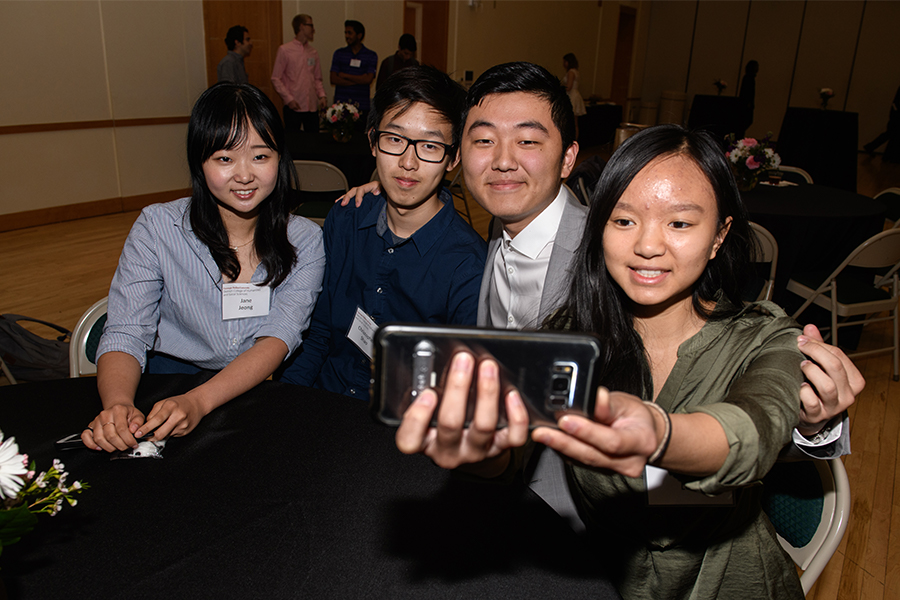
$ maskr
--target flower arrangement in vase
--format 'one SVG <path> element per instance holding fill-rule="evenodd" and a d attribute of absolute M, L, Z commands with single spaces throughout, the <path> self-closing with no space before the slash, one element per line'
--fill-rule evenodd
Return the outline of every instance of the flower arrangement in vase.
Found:
<path fill-rule="evenodd" d="M 324 127 L 331 132 L 334 139 L 340 142 L 348 142 L 351 138 L 355 123 L 359 120 L 361 115 L 358 107 L 355 103 L 343 102 L 338 102 L 326 109 L 324 116 Z"/>
<path fill-rule="evenodd" d="M 738 187 L 741 191 L 750 191 L 757 185 L 762 174 L 769 170 L 778 168 L 781 163 L 780 157 L 769 145 L 771 136 L 771 132 L 761 139 L 747 138 L 737 140 L 734 134 L 727 135 L 728 149 L 725 153 L 731 164 Z"/>
<path fill-rule="evenodd" d="M 821 105 L 823 110 L 827 109 L 827 105 L 829 100 L 834 96 L 834 91 L 830 88 L 825 87 L 819 90 L 819 96 L 821 101 Z"/>
<path fill-rule="evenodd" d="M 47 513 L 54 517 L 67 502 L 71 506 L 78 504 L 74 496 L 90 486 L 78 481 L 67 483 L 69 474 L 64 471 L 65 466 L 56 458 L 48 471 L 37 474 L 34 461 L 29 462 L 27 455 L 20 454 L 14 437 L 3 441 L 3 435 L 0 431 L 0 505 L 0 553 L 4 546 L 17 542 L 24 535 L 32 530 L 37 523 L 36 514 Z"/>

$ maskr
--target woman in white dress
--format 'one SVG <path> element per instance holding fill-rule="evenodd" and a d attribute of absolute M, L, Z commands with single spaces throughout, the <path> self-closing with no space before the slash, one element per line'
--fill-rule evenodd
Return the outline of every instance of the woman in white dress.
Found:
<path fill-rule="evenodd" d="M 579 137 L 578 126 L 578 117 L 586 114 L 586 110 L 584 102 L 578 88 L 578 61 L 576 57 L 573 53 L 568 53 L 563 58 L 563 64 L 566 74 L 563 83 L 570 98 L 576 118 L 576 141 Z"/>

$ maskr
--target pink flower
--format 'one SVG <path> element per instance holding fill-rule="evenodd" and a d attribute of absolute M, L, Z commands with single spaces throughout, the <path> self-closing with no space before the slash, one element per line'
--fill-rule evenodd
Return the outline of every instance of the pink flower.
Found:
<path fill-rule="evenodd" d="M 760 167 L 763 163 L 758 162 L 754 156 L 747 157 L 746 163 L 747 169 L 754 170 Z"/>
<path fill-rule="evenodd" d="M 744 138 L 741 142 L 745 147 L 750 148 L 757 146 L 758 144 L 757 140 L 753 138 Z"/>
<path fill-rule="evenodd" d="M 330 120 L 331 120 L 332 124 L 333 123 L 337 122 L 338 118 L 337 115 L 332 115 Z"/>

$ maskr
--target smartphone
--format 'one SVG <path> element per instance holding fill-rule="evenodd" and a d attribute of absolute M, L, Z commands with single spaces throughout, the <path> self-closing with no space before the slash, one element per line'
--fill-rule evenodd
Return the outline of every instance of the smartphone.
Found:
<path fill-rule="evenodd" d="M 531 427 L 544 426 L 556 427 L 557 420 L 566 412 L 592 416 L 597 388 L 599 384 L 596 364 L 600 354 L 600 340 L 595 335 L 568 332 L 500 330 L 469 327 L 434 325 L 389 324 L 379 327 L 374 337 L 373 379 L 371 387 L 372 409 L 376 418 L 387 425 L 398 426 L 407 408 L 422 391 L 430 388 L 435 390 L 440 398 L 452 358 L 458 352 L 467 351 L 475 357 L 476 363 L 492 357 L 499 365 L 501 388 L 498 428 L 506 426 L 507 420 L 503 399 L 512 388 L 518 391 L 528 411 Z M 470 423 L 474 413 L 476 392 L 474 376 L 469 395 L 466 425 Z"/>

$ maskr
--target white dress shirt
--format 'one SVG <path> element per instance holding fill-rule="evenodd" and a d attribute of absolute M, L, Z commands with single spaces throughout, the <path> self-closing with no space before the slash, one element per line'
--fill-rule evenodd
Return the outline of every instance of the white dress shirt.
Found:
<path fill-rule="evenodd" d="M 546 208 L 513 239 L 504 228 L 497 253 L 492 257 L 493 271 L 489 300 L 491 325 L 496 328 L 518 329 L 539 327 L 540 308 L 543 288 L 553 247 L 564 209 L 566 200 L 562 188 L 553 202 Z"/>

